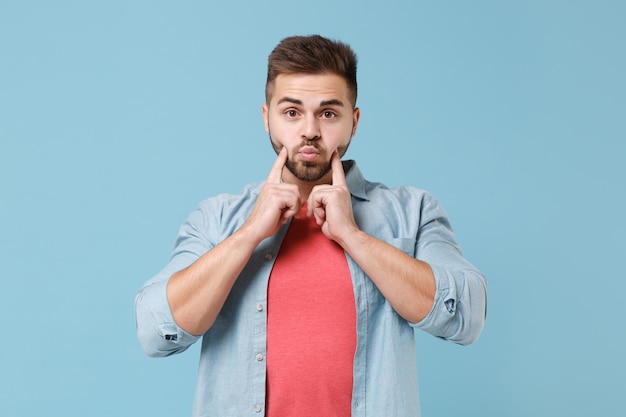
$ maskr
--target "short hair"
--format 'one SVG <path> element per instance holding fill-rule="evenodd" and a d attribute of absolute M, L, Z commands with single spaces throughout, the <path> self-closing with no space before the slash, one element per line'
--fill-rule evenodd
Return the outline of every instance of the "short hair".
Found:
<path fill-rule="evenodd" d="M 268 71 L 265 92 L 267 104 L 271 101 L 272 89 L 276 77 L 281 74 L 294 74 L 298 73 L 311 74 L 322 74 L 326 73 L 338 75 L 346 81 L 353 107 L 356 107 L 357 91 L 357 59 L 356 55 L 349 45 L 317 35 L 309 36 L 294 36 L 283 39 L 275 48 L 268 57 Z"/>

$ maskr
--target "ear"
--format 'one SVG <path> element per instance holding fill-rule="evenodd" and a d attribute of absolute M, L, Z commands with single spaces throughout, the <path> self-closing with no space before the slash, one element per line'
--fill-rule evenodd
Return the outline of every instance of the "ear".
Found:
<path fill-rule="evenodd" d="M 353 125 L 352 129 L 351 136 L 354 136 L 356 133 L 357 128 L 360 117 L 360 110 L 359 108 L 355 108 L 353 114 Z"/>
<path fill-rule="evenodd" d="M 270 134 L 269 125 L 269 111 L 267 106 L 268 105 L 264 103 L 262 106 L 262 114 L 264 121 L 264 125 L 266 133 Z"/>

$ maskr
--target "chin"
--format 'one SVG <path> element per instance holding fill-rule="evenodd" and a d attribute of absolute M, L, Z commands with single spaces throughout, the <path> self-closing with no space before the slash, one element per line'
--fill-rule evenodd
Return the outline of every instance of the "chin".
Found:
<path fill-rule="evenodd" d="M 311 182 L 315 182 L 321 179 L 331 170 L 331 166 L 330 162 L 318 163 L 308 162 L 301 162 L 293 163 L 288 159 L 286 166 L 291 173 L 297 178 L 302 181 Z"/>

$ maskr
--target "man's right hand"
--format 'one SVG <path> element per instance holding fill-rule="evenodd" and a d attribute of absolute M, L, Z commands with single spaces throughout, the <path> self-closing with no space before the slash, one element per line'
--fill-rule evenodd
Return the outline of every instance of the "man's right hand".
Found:
<path fill-rule="evenodd" d="M 239 230 L 212 248 L 188 267 L 173 274 L 167 285 L 167 297 L 168 303 L 177 324 L 186 331 L 194 335 L 202 335 L 213 325 L 229 294 L 237 278 L 247 263 L 252 253 L 260 241 L 275 234 L 279 230 L 280 226 L 299 213 L 303 203 L 296 185 L 281 183 L 281 174 L 287 160 L 287 150 L 283 149 L 279 154 L 260 193 L 250 216 Z"/>
<path fill-rule="evenodd" d="M 296 184 L 282 183 L 281 177 L 283 169 L 286 163 L 288 154 L 287 150 L 283 147 L 279 153 L 262 188 L 252 212 L 250 216 L 242 228 L 253 234 L 260 241 L 277 233 L 280 227 L 292 217 L 299 215 L 303 202 Z"/>

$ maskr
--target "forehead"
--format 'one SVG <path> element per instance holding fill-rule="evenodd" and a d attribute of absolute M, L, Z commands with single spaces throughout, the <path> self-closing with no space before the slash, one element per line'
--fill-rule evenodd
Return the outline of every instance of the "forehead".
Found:
<path fill-rule="evenodd" d="M 285 98 L 297 99 L 306 102 L 319 102 L 332 99 L 344 102 L 346 106 L 349 105 L 349 90 L 346 81 L 341 77 L 335 74 L 281 74 L 277 76 L 273 83 L 271 90 L 271 104 L 275 104 Z"/>

